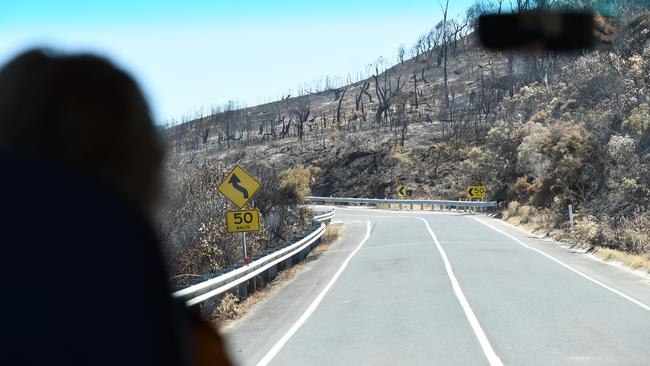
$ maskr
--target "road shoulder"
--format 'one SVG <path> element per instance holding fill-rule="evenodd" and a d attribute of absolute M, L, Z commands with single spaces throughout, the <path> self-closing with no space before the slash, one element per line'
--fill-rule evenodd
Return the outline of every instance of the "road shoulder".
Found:
<path fill-rule="evenodd" d="M 539 250 L 584 274 L 633 298 L 646 305 L 650 305 L 650 279 L 644 276 L 640 276 L 629 269 L 611 265 L 590 255 L 579 249 L 570 247 L 565 243 L 554 241 L 548 238 L 543 238 L 498 219 L 482 215 L 472 216 L 477 221 L 493 227 L 521 241 L 532 248 Z"/>
<path fill-rule="evenodd" d="M 232 359 L 237 365 L 255 365 L 299 317 L 328 282 L 349 254 L 358 244 L 366 233 L 366 222 L 358 223 L 349 223 L 341 238 L 332 244 L 327 252 L 323 253 L 317 260 L 306 263 L 300 272 L 291 279 L 282 284 L 266 298 L 257 304 L 243 317 L 231 323 L 222 331 Z"/>

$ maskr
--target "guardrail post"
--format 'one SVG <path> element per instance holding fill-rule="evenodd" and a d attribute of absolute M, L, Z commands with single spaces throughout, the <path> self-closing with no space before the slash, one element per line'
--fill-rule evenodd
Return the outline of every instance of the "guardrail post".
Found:
<path fill-rule="evenodd" d="M 196 306 L 199 306 L 200 311 L 201 315 L 207 318 L 208 317 L 213 313 L 215 308 L 216 308 L 218 303 L 220 302 L 221 298 L 215 298 L 204 302 Z"/>
<path fill-rule="evenodd" d="M 242 283 L 238 286 L 238 297 L 241 299 L 248 297 L 248 285 L 247 281 Z"/>
<path fill-rule="evenodd" d="M 268 271 L 268 282 L 271 282 L 276 277 L 277 273 L 277 268 L 276 266 L 272 266 Z"/>

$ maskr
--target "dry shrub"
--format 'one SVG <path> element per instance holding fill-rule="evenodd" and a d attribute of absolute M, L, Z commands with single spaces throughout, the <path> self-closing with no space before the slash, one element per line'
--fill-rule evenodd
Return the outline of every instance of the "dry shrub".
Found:
<path fill-rule="evenodd" d="M 554 229 L 550 231 L 549 236 L 549 237 L 555 241 L 560 241 L 564 239 L 565 239 L 566 235 L 565 231 L 564 231 L 560 229 Z"/>
<path fill-rule="evenodd" d="M 522 205 L 524 206 L 520 206 L 517 213 L 520 218 L 522 223 L 526 223 L 530 221 L 531 216 L 535 215 L 536 211 L 537 210 L 533 207 L 528 205 Z"/>
<path fill-rule="evenodd" d="M 528 196 L 528 192 L 530 185 L 527 178 L 523 176 L 517 178 L 516 183 L 515 181 L 514 189 L 516 193 L 520 198 Z"/>
<path fill-rule="evenodd" d="M 231 293 L 227 293 L 223 298 L 219 304 L 217 308 L 217 314 L 220 319 L 229 320 L 235 319 L 239 317 L 241 312 L 240 309 L 240 302 L 239 297 Z"/>
<path fill-rule="evenodd" d="M 504 211 L 507 213 L 507 217 L 512 217 L 517 215 L 520 204 L 516 201 L 513 201 L 509 202 L 506 210 Z"/>
<path fill-rule="evenodd" d="M 588 216 L 584 218 L 576 221 L 572 232 L 572 236 L 577 243 L 581 245 L 591 246 L 595 246 L 598 242 L 600 238 L 600 226 L 595 220 L 593 216 Z"/>
<path fill-rule="evenodd" d="M 522 223 L 526 223 L 531 222 L 531 220 L 535 215 L 537 211 L 535 207 L 528 205 L 522 205 L 516 201 L 510 201 L 506 209 L 502 211 L 502 218 L 505 220 L 509 220 L 510 223 L 517 225 Z"/>
<path fill-rule="evenodd" d="M 398 164 L 407 165 L 411 165 L 411 160 L 407 155 L 403 149 L 397 148 L 393 149 L 391 156 Z"/>
<path fill-rule="evenodd" d="M 600 236 L 601 244 L 604 245 L 611 246 L 618 241 L 618 234 L 615 228 L 612 227 L 610 223 L 606 222 L 602 222 L 600 230 Z"/>
<path fill-rule="evenodd" d="M 650 219 L 646 216 L 638 216 L 632 219 L 622 219 L 620 225 L 620 233 L 621 245 L 620 249 L 633 253 L 642 253 L 650 251 L 650 228 L 648 227 L 650 224 Z"/>
<path fill-rule="evenodd" d="M 332 243 L 339 239 L 344 229 L 343 225 L 339 224 L 335 224 L 333 225 L 329 225 L 327 226 L 323 235 L 321 238 L 321 245 L 323 244 L 327 245 Z"/>
<path fill-rule="evenodd" d="M 550 232 L 555 229 L 558 221 L 557 216 L 553 210 L 549 209 L 536 209 L 533 215 L 530 216 L 529 222 L 530 222 L 537 226 L 537 228 L 542 230 L 546 232 Z"/>

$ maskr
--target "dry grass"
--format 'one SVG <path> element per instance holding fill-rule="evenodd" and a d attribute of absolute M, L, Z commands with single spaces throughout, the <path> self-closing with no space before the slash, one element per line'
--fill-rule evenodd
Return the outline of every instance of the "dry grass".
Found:
<path fill-rule="evenodd" d="M 407 165 L 411 165 L 411 160 L 405 153 L 402 149 L 397 148 L 393 150 L 391 157 L 400 163 L 398 164 Z"/>
<path fill-rule="evenodd" d="M 217 308 L 215 312 L 218 316 L 220 320 L 224 320 L 235 319 L 241 315 L 240 310 L 240 304 L 238 296 L 231 293 L 227 293 L 221 301 Z"/>
<path fill-rule="evenodd" d="M 330 246 L 340 238 L 345 229 L 344 224 L 335 224 L 327 226 L 319 244 L 313 248 L 307 257 L 301 262 L 283 271 L 279 272 L 275 279 L 262 288 L 260 288 L 242 301 L 239 297 L 233 294 L 229 293 L 223 298 L 211 317 L 211 321 L 218 326 L 226 326 L 229 322 L 240 318 L 246 314 L 258 303 L 267 297 L 283 284 L 295 277 L 296 274 L 303 270 L 306 264 L 317 259 L 323 254 L 329 250 Z"/>
<path fill-rule="evenodd" d="M 517 226 L 521 224 L 521 217 L 517 216 L 509 216 L 505 221 L 513 225 Z"/>
<path fill-rule="evenodd" d="M 596 245 L 599 227 L 592 217 L 586 217 L 581 220 L 577 220 L 572 233 L 562 229 L 554 227 L 553 218 L 548 211 L 538 210 L 528 210 L 526 206 L 521 206 L 515 201 L 510 203 L 507 209 L 502 212 L 502 219 L 513 225 L 519 226 L 533 233 L 546 235 L 557 241 L 570 237 L 575 241 L 575 245 L 585 248 L 592 248 L 603 261 L 616 261 L 634 270 L 643 269 L 646 273 L 650 274 L 650 251 L 638 255 L 627 253 L 623 251 L 604 247 Z"/>
<path fill-rule="evenodd" d="M 520 226 L 524 229 L 537 235 L 548 236 L 555 230 L 555 219 L 550 211 L 546 210 L 539 210 L 532 206 L 526 205 L 521 205 L 515 201 L 511 201 L 505 210 L 501 211 L 501 215 L 502 219 L 511 224 L 516 226 Z"/>
<path fill-rule="evenodd" d="M 634 270 L 643 269 L 646 273 L 650 274 L 650 252 L 640 255 L 629 254 L 624 252 L 613 249 L 600 247 L 596 247 L 596 252 L 603 260 L 608 261 L 616 261 L 621 263 L 629 267 Z"/>
<path fill-rule="evenodd" d="M 328 250 L 332 243 L 338 240 L 344 231 L 346 227 L 340 223 L 332 224 L 327 226 L 319 244 L 319 245 L 312 249 L 310 253 L 307 258 L 308 259 L 313 256 L 320 254 Z"/>

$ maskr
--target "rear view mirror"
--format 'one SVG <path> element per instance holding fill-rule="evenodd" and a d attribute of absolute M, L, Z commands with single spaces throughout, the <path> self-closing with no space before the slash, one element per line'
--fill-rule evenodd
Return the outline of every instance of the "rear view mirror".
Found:
<path fill-rule="evenodd" d="M 495 50 L 525 51 L 534 52 L 547 50 L 558 51 L 572 51 L 576 50 L 608 47 L 613 41 L 615 30 L 615 23 L 613 19 L 586 12 L 552 12 L 537 11 L 511 14 L 488 14 L 480 16 L 478 27 L 479 38 L 484 47 Z"/>

